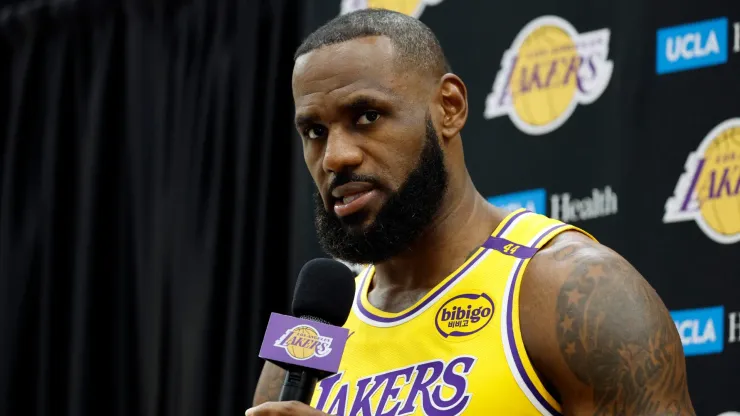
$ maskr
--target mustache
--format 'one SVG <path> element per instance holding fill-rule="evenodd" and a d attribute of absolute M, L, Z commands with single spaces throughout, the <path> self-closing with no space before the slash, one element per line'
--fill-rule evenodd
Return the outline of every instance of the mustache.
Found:
<path fill-rule="evenodd" d="M 341 172 L 336 175 L 332 181 L 328 190 L 330 194 L 334 189 L 345 184 L 353 182 L 366 182 L 372 184 L 377 187 L 380 187 L 381 185 L 380 181 L 376 178 L 372 176 L 367 175 L 363 175 L 347 172 Z"/>

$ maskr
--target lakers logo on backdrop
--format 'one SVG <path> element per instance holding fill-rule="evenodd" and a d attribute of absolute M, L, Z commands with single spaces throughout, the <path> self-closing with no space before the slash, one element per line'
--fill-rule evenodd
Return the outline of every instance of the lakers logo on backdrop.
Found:
<path fill-rule="evenodd" d="M 494 304 L 491 298 L 485 293 L 479 294 L 461 294 L 453 297 L 444 303 L 437 312 L 435 319 L 435 324 L 438 331 L 443 337 L 450 340 L 454 340 L 477 333 L 481 330 L 489 323 L 493 316 L 494 312 Z"/>
<path fill-rule="evenodd" d="M 674 195 L 666 201 L 663 223 L 669 223 L 694 220 L 707 236 L 718 243 L 729 244 L 740 242 L 740 118 L 734 118 L 723 122 L 713 129 L 703 140 L 696 151 L 690 154 L 685 164 L 685 172 L 681 175 L 675 188 Z"/>
<path fill-rule="evenodd" d="M 491 93 L 487 96 L 484 117 L 490 119 L 507 115 L 519 130 L 531 135 L 540 135 L 549 133 L 561 126 L 571 115 L 579 104 L 591 104 L 601 96 L 611 79 L 613 62 L 608 59 L 610 32 L 607 28 L 579 34 L 570 23 L 557 16 L 545 16 L 536 19 L 525 26 L 516 37 L 511 47 L 505 52 L 501 62 L 501 68 L 496 76 Z"/>
<path fill-rule="evenodd" d="M 285 349 L 288 354 L 293 358 L 299 360 L 306 360 L 315 357 L 323 357 L 329 354 L 331 351 L 332 338 L 320 335 L 318 331 L 313 327 L 309 325 L 299 325 L 288 330 L 276 341 L 274 345 Z"/>
<path fill-rule="evenodd" d="M 392 10 L 418 18 L 422 13 L 426 6 L 432 6 L 440 3 L 444 0 L 342 0 L 340 13 L 343 14 L 349 13 L 357 10 L 369 8 L 380 8 Z"/>

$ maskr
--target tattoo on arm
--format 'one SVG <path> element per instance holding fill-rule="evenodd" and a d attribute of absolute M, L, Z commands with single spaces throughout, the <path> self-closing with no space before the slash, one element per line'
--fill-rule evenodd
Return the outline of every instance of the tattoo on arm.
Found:
<path fill-rule="evenodd" d="M 556 260 L 567 260 L 575 266 L 561 289 L 557 303 L 558 324 L 556 329 L 560 350 L 572 373 L 582 382 L 592 389 L 595 415 L 629 414 L 634 415 L 694 415 L 687 388 L 684 358 L 681 342 L 672 319 L 655 292 L 631 265 L 613 254 L 586 254 L 573 257 L 579 245 L 570 245 L 554 254 Z"/>
<path fill-rule="evenodd" d="M 558 261 L 562 261 L 567 259 L 573 256 L 578 250 L 578 244 L 569 244 L 560 249 L 554 253 L 553 258 Z"/>

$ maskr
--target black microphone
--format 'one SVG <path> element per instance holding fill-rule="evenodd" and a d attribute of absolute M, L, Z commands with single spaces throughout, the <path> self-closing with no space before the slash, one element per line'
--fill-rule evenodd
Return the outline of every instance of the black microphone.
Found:
<path fill-rule="evenodd" d="M 310 261 L 304 265 L 300 272 L 296 283 L 292 307 L 292 315 L 299 318 L 339 327 L 344 325 L 350 312 L 354 298 L 355 290 L 354 272 L 341 262 L 329 259 L 319 258 Z M 319 379 L 329 375 L 318 370 L 297 366 L 292 366 L 288 369 L 278 401 L 299 401 L 306 404 L 310 404 L 316 384 Z"/>

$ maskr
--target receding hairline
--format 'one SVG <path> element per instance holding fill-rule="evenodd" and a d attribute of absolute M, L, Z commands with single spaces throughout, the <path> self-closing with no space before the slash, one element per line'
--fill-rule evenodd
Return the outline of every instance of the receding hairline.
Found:
<path fill-rule="evenodd" d="M 330 44 L 322 45 L 295 57 L 294 64 L 298 64 L 300 60 L 307 59 L 311 54 L 318 53 L 330 48 L 343 46 L 350 47 L 352 42 L 360 42 L 367 46 L 380 48 L 383 47 L 374 42 L 361 42 L 366 41 L 372 38 L 382 39 L 390 42 L 391 51 L 389 51 L 392 60 L 393 68 L 399 70 L 403 71 L 414 68 L 409 60 L 404 58 L 398 49 L 398 47 L 389 36 L 383 35 L 369 35 L 351 39 L 344 41 Z M 362 57 L 358 57 L 358 59 L 362 59 Z"/>
<path fill-rule="evenodd" d="M 421 73 L 426 72 L 436 78 L 452 71 L 438 40 L 430 28 L 417 19 L 404 14 L 384 9 L 363 9 L 339 16 L 331 20 L 307 36 L 303 43 L 298 47 L 294 56 L 294 63 L 300 57 L 313 51 L 328 46 L 371 37 L 384 37 L 390 40 L 393 49 L 394 59 L 403 70 L 413 69 Z"/>

